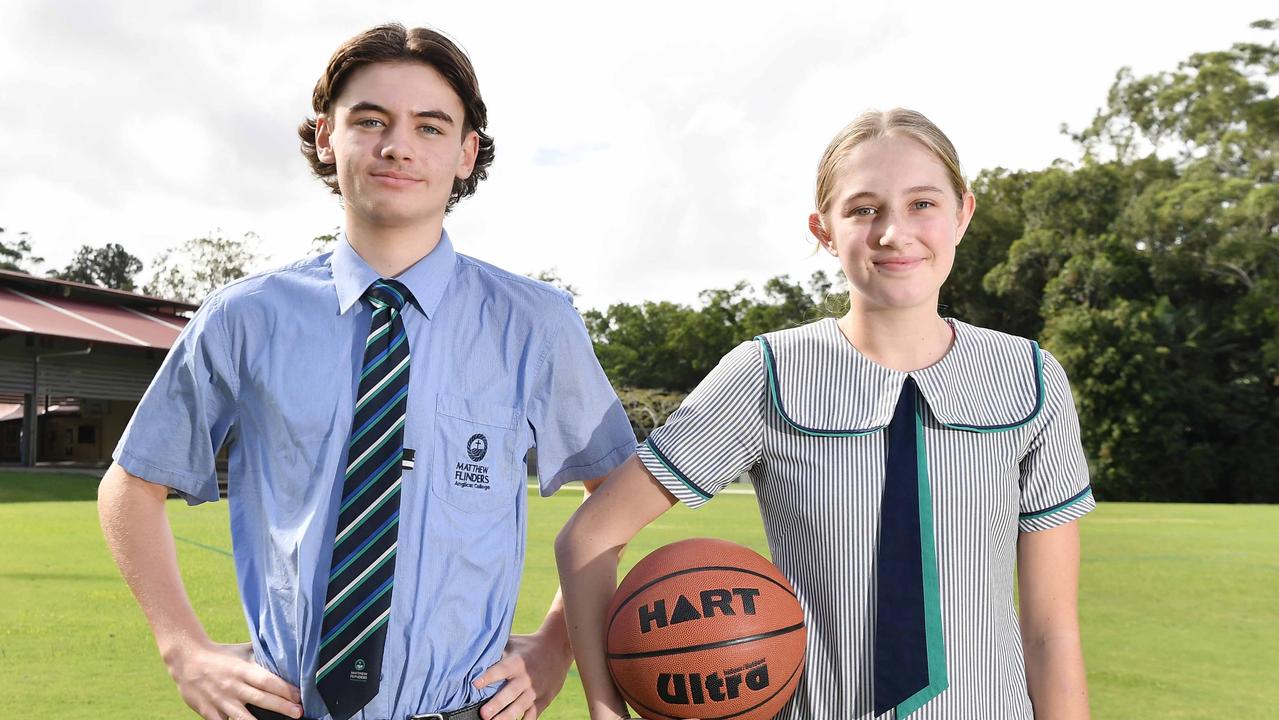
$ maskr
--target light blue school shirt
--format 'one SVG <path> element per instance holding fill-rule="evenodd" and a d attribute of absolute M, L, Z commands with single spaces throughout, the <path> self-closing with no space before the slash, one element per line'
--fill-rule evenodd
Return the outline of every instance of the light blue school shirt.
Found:
<path fill-rule="evenodd" d="M 500 659 L 512 625 L 525 550 L 527 449 L 535 445 L 540 492 L 547 496 L 565 482 L 602 476 L 632 454 L 635 441 L 629 422 L 595 357 L 582 321 L 564 292 L 455 252 L 446 232 L 432 252 L 396 278 L 413 293 L 413 306 L 402 313 L 412 352 L 405 446 L 415 451 L 415 467 L 404 472 L 395 583 L 379 693 L 356 719 L 399 720 L 409 714 L 455 709 L 491 696 L 497 687 L 476 691 L 470 682 Z M 176 489 L 192 504 L 219 499 L 213 457 L 229 441 L 229 512 L 237 580 L 257 662 L 301 689 L 307 717 L 326 716 L 314 679 L 330 556 L 358 378 L 371 312 L 361 293 L 379 276 L 342 239 L 336 251 L 234 282 L 209 296 L 182 333 L 140 403 L 113 456 L 129 473 Z M 488 442 L 483 460 L 471 460 L 467 446 L 478 433 Z"/>

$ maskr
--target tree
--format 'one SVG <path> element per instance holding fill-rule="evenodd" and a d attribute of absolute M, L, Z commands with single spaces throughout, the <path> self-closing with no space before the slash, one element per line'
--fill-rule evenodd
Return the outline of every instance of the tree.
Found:
<path fill-rule="evenodd" d="M 578 288 L 570 284 L 561 277 L 557 269 L 551 268 L 527 276 L 533 279 L 545 282 L 567 293 L 575 301 L 579 294 Z"/>
<path fill-rule="evenodd" d="M 0 237 L 0 269 L 24 272 L 32 272 L 31 266 L 42 264 L 43 258 L 33 255 L 29 234 L 24 231 L 19 233 L 17 240 L 8 240 Z M 6 232 L 5 228 L 0 228 L 0 235 Z"/>
<path fill-rule="evenodd" d="M 63 270 L 50 272 L 50 276 L 66 280 L 91 284 L 122 290 L 133 291 L 136 286 L 133 278 L 143 267 L 139 259 L 126 251 L 119 243 L 109 243 L 101 248 L 94 248 L 88 245 L 82 245 L 72 260 Z"/>
<path fill-rule="evenodd" d="M 311 248 L 311 252 L 318 255 L 332 250 L 337 243 L 340 231 L 340 227 L 335 227 L 332 232 L 319 235 L 312 239 Z"/>
<path fill-rule="evenodd" d="M 148 294 L 188 302 L 200 302 L 214 289 L 248 274 L 250 268 L 262 258 L 253 247 L 258 239 L 256 233 L 246 232 L 241 239 L 224 238 L 218 230 L 206 236 L 189 240 L 178 247 L 163 251 L 153 263 L 155 270 L 153 277 L 143 290 Z"/>
<path fill-rule="evenodd" d="M 817 272 L 810 279 L 807 289 L 783 275 L 766 281 L 762 296 L 757 295 L 748 283 L 742 282 L 730 288 L 706 290 L 700 293 L 701 307 L 696 309 L 671 302 L 648 302 L 638 305 L 617 303 L 603 311 L 589 310 L 583 316 L 602 366 L 612 381 L 620 387 L 656 389 L 684 393 L 696 386 L 735 345 L 763 333 L 794 326 L 833 314 L 841 314 L 847 307 L 847 297 L 825 273 Z"/>
<path fill-rule="evenodd" d="M 955 261 L 948 279 L 941 291 L 939 301 L 942 306 L 942 314 L 955 317 L 970 323 L 1017 333 L 1020 318 L 1038 318 L 1038 298 L 1034 297 L 1024 304 L 1030 307 L 1016 307 L 1005 298 L 1000 298 L 986 284 L 992 269 L 1005 259 L 1012 243 L 1023 235 L 1025 225 L 1023 199 L 1038 173 L 1025 171 L 1011 172 L 1001 168 L 982 171 L 972 182 L 971 189 L 977 199 L 977 209 L 962 242 L 957 249 Z"/>
<path fill-rule="evenodd" d="M 687 306 L 669 302 L 646 302 L 641 305 L 620 303 L 610 306 L 606 311 L 588 310 L 582 315 L 594 343 L 595 351 L 606 373 L 613 383 L 620 386 L 688 392 L 701 377 L 690 359 L 692 346 L 681 342 L 689 337 L 688 329 L 696 312 Z"/>
<path fill-rule="evenodd" d="M 1085 153 L 1079 167 L 1057 166 L 1028 175 L 1017 199 L 1023 224 L 1002 261 L 985 276 L 982 286 L 1016 314 L 1005 318 L 1014 330 L 1037 336 L 1056 354 L 1071 377 L 1098 494 L 1115 499 L 1279 501 L 1279 474 L 1274 471 L 1272 448 L 1279 426 L 1279 106 L 1271 88 L 1279 71 L 1279 47 L 1273 44 L 1236 44 L 1230 50 L 1195 54 L 1172 71 L 1138 77 L 1122 69 L 1092 124 L 1074 135 Z"/>
<path fill-rule="evenodd" d="M 618 388 L 617 393 L 622 406 L 626 413 L 638 440 L 643 441 L 655 429 L 665 423 L 670 414 L 679 407 L 686 395 L 685 393 L 626 388 Z"/>

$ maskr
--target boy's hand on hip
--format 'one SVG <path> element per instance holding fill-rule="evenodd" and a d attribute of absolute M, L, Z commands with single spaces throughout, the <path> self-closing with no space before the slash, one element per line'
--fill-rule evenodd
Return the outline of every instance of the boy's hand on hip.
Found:
<path fill-rule="evenodd" d="M 505 685 L 479 710 L 483 720 L 536 720 L 562 688 L 572 659 L 571 652 L 562 641 L 555 641 L 539 632 L 529 635 L 512 635 L 508 641 L 502 659 L 483 673 L 473 684 L 479 689 L 505 680 Z"/>
<path fill-rule="evenodd" d="M 233 644 L 201 643 L 187 647 L 166 657 L 166 664 L 185 702 L 205 720 L 254 720 L 245 706 L 249 704 L 299 719 L 302 714 L 300 690 L 254 663 L 251 644 Z"/>

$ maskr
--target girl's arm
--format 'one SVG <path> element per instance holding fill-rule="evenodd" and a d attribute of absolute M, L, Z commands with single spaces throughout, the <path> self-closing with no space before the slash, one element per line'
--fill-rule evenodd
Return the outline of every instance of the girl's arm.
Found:
<path fill-rule="evenodd" d="M 644 527 L 671 507 L 677 501 L 648 471 L 636 457 L 632 457 L 612 473 L 573 515 L 557 537 L 556 552 L 569 634 L 592 720 L 610 720 L 627 716 L 626 707 L 608 672 L 605 661 L 605 617 L 608 605 L 616 588 L 618 560 L 625 545 Z"/>
<path fill-rule="evenodd" d="M 1088 696 L 1077 609 L 1077 592 L 1080 558 L 1078 522 L 1074 521 L 1048 530 L 1020 533 L 1018 544 L 1018 570 L 1020 622 L 1028 688 L 1036 720 L 1086 720 L 1089 716 Z"/>

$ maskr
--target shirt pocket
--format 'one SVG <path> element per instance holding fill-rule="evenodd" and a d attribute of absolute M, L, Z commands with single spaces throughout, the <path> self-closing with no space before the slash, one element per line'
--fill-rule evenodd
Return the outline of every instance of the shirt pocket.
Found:
<path fill-rule="evenodd" d="M 520 411 L 513 407 L 441 394 L 437 395 L 431 483 L 432 493 L 450 505 L 468 513 L 502 516 L 514 508 L 519 484 L 516 469 L 517 421 Z"/>

